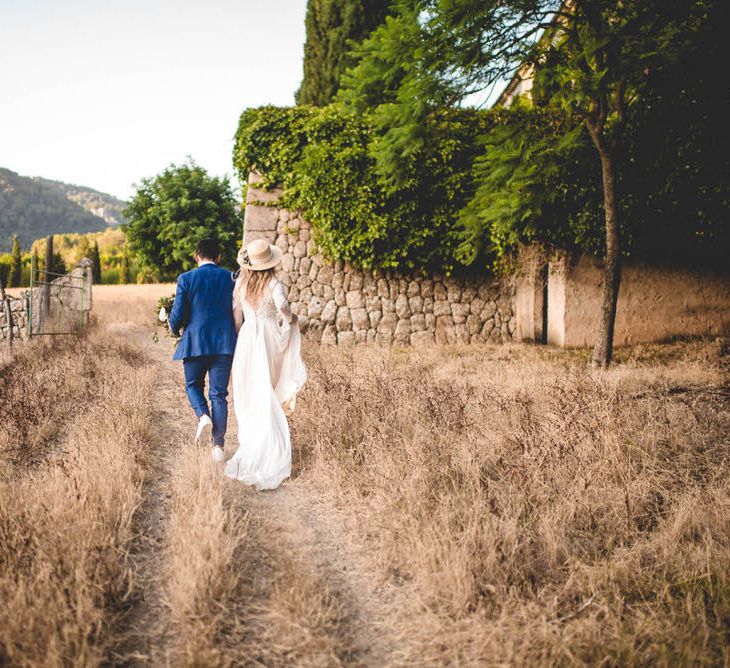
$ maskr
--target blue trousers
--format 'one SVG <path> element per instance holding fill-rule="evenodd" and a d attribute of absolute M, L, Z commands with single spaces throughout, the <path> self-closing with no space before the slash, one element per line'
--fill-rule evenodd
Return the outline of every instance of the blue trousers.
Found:
<path fill-rule="evenodd" d="M 211 417 L 213 426 L 212 435 L 214 445 L 223 447 L 227 425 L 228 411 L 228 388 L 233 356 L 229 355 L 207 355 L 187 358 L 183 359 L 183 364 L 187 395 L 192 408 L 199 419 L 203 414 Z M 209 377 L 210 387 L 209 391 L 210 407 L 204 393 L 206 373 Z"/>

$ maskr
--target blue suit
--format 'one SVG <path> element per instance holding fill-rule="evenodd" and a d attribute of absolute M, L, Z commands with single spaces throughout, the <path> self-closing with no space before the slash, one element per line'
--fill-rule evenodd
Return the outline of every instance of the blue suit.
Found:
<path fill-rule="evenodd" d="M 178 276 L 175 298 L 169 317 L 170 330 L 177 336 L 183 327 L 183 334 L 173 356 L 175 360 L 183 360 L 187 395 L 196 416 L 209 415 L 213 423 L 213 444 L 223 446 L 228 414 L 227 396 L 232 360 L 237 338 L 232 311 L 232 301 L 234 281 L 230 272 L 210 262 Z M 206 374 L 210 377 L 210 409 L 204 393 Z"/>

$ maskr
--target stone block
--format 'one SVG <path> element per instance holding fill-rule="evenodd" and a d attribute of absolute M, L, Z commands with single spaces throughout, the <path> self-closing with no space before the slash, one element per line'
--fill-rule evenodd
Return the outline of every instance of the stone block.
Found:
<path fill-rule="evenodd" d="M 471 301 L 470 306 L 470 313 L 480 316 L 485 306 L 485 302 L 478 297 L 476 297 Z"/>
<path fill-rule="evenodd" d="M 302 241 L 297 241 L 294 246 L 293 254 L 295 258 L 304 258 L 307 254 L 307 244 Z"/>
<path fill-rule="evenodd" d="M 448 296 L 447 291 L 443 283 L 439 282 L 434 283 L 433 290 L 433 297 L 435 301 L 440 301 L 447 300 Z"/>
<path fill-rule="evenodd" d="M 411 317 L 411 312 L 409 304 L 408 299 L 404 291 L 397 296 L 395 303 L 395 311 L 397 315 L 400 319 L 407 319 Z"/>
<path fill-rule="evenodd" d="M 342 306 L 338 308 L 335 323 L 335 325 L 338 331 L 348 331 L 352 329 L 352 320 L 348 306 Z"/>
<path fill-rule="evenodd" d="M 495 301 L 488 301 L 485 305 L 480 315 L 481 321 L 486 321 L 493 317 L 497 311 L 497 305 Z"/>
<path fill-rule="evenodd" d="M 376 296 L 369 296 L 365 298 L 365 307 L 369 312 L 374 310 L 381 311 L 381 301 L 380 297 Z"/>
<path fill-rule="evenodd" d="M 469 304 L 465 304 L 458 302 L 452 302 L 451 307 L 451 312 L 453 316 L 455 324 L 461 324 L 465 323 L 470 310 Z"/>
<path fill-rule="evenodd" d="M 338 306 L 346 306 L 346 295 L 345 291 L 341 288 L 335 288 L 335 301 Z"/>
<path fill-rule="evenodd" d="M 337 331 L 334 325 L 328 323 L 324 328 L 321 338 L 321 345 L 336 345 L 337 341 Z"/>
<path fill-rule="evenodd" d="M 320 268 L 318 275 L 318 281 L 323 284 L 332 286 L 332 282 L 334 274 L 333 267 L 329 264 L 323 264 Z"/>
<path fill-rule="evenodd" d="M 364 277 L 361 271 L 357 271 L 350 274 L 349 290 L 361 290 L 363 286 L 364 281 Z"/>
<path fill-rule="evenodd" d="M 302 257 L 300 261 L 299 270 L 301 274 L 307 274 L 312 264 L 311 259 L 307 257 Z"/>
<path fill-rule="evenodd" d="M 392 299 L 386 298 L 381 298 L 381 309 L 383 313 L 395 313 L 395 305 Z"/>
<path fill-rule="evenodd" d="M 307 314 L 309 318 L 320 318 L 324 309 L 325 305 L 324 301 L 320 297 L 313 296 L 308 306 Z"/>
<path fill-rule="evenodd" d="M 423 331 L 426 329 L 425 318 L 424 314 L 415 314 L 410 317 L 411 331 L 416 332 Z"/>
<path fill-rule="evenodd" d="M 421 282 L 421 295 L 424 299 L 427 298 L 432 298 L 434 293 L 434 284 L 432 280 L 428 279 L 423 279 Z"/>
<path fill-rule="evenodd" d="M 408 299 L 408 303 L 412 314 L 419 313 L 423 313 L 423 298 L 419 295 L 413 296 Z"/>
<path fill-rule="evenodd" d="M 296 285 L 301 291 L 302 289 L 310 286 L 312 282 L 307 275 L 300 275 L 297 280 Z"/>
<path fill-rule="evenodd" d="M 308 275 L 311 280 L 314 281 L 317 279 L 319 268 L 316 264 L 312 263 L 309 270 Z"/>
<path fill-rule="evenodd" d="M 335 322 L 337 311 L 337 305 L 333 298 L 332 300 L 327 301 L 320 316 L 321 321 L 326 324 L 334 324 Z"/>
<path fill-rule="evenodd" d="M 306 287 L 300 290 L 300 300 L 307 303 L 312 299 L 313 293 L 310 287 Z"/>
<path fill-rule="evenodd" d="M 379 311 L 370 311 L 368 315 L 369 317 L 370 325 L 373 329 L 377 328 L 382 317 L 382 313 Z"/>
<path fill-rule="evenodd" d="M 466 320 L 466 327 L 469 335 L 475 335 L 480 332 L 482 323 L 478 315 L 470 314 Z"/>
<path fill-rule="evenodd" d="M 350 331 L 340 331 L 337 335 L 337 343 L 340 345 L 354 345 L 356 342 L 356 336 L 354 332 Z"/>
<path fill-rule="evenodd" d="M 421 295 L 421 287 L 419 281 L 415 280 L 411 280 L 408 284 L 406 292 L 406 295 L 410 298 Z"/>
<path fill-rule="evenodd" d="M 433 332 L 423 331 L 418 331 L 412 333 L 410 337 L 410 342 L 412 346 L 429 346 L 435 344 L 435 337 Z"/>
<path fill-rule="evenodd" d="M 351 309 L 359 309 L 364 308 L 365 304 L 365 300 L 362 291 L 358 289 L 347 291 L 346 296 L 346 302 L 347 306 Z"/>
<path fill-rule="evenodd" d="M 244 221 L 244 229 L 247 233 L 253 231 L 262 232 L 269 231 L 276 232 L 278 219 L 278 212 L 276 208 L 267 206 L 262 206 L 247 204 L 245 208 Z"/>
<path fill-rule="evenodd" d="M 440 344 L 451 344 L 455 342 L 456 338 L 455 336 L 453 318 L 449 315 L 444 315 L 436 317 L 435 336 L 436 342 Z"/>
<path fill-rule="evenodd" d="M 324 287 L 316 281 L 312 283 L 311 289 L 313 295 L 324 299 Z M 329 298 L 325 299 L 326 302 Z"/>
<path fill-rule="evenodd" d="M 384 313 L 382 317 L 380 318 L 377 329 L 379 333 L 383 333 L 388 332 L 392 334 L 395 330 L 398 323 L 398 319 L 395 313 Z"/>
<path fill-rule="evenodd" d="M 351 307 L 351 314 L 353 330 L 358 331 L 367 330 L 371 325 L 367 310 L 365 308 Z"/>
<path fill-rule="evenodd" d="M 332 287 L 328 285 L 323 285 L 322 283 L 318 283 L 322 286 L 322 296 L 325 300 L 329 301 L 330 300 L 334 300 L 335 291 Z M 318 281 L 322 280 L 321 279 L 321 271 L 318 277 Z"/>
<path fill-rule="evenodd" d="M 451 304 L 447 301 L 442 301 L 441 300 L 433 302 L 433 314 L 438 317 L 445 316 L 451 316 Z"/>
<path fill-rule="evenodd" d="M 410 339 L 411 331 L 411 326 L 409 320 L 402 319 L 398 321 L 394 334 L 394 337 L 397 342 L 404 343 L 408 343 Z"/>
<path fill-rule="evenodd" d="M 389 288 L 387 280 L 382 278 L 377 281 L 377 293 L 380 297 L 384 298 L 388 298 L 390 293 L 389 292 Z"/>

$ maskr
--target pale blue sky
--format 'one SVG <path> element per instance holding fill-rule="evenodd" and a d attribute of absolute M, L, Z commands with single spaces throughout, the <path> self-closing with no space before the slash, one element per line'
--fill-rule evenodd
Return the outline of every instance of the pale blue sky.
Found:
<path fill-rule="evenodd" d="M 267 103 L 289 105 L 300 82 L 306 0 L 0 0 L 0 165 L 25 175 L 36 175 L 88 186 L 126 198 L 133 192 L 132 182 L 157 173 L 172 162 L 182 162 L 188 154 L 214 175 L 231 174 L 232 138 L 242 109 Z"/>

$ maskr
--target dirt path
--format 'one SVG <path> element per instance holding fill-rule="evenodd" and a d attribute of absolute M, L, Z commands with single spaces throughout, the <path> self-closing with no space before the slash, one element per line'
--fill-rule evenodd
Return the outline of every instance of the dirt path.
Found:
<path fill-rule="evenodd" d="M 340 612 L 338 633 L 349 649 L 337 662 L 345 665 L 384 666 L 391 664 L 396 643 L 387 630 L 387 612 L 392 604 L 392 590 L 367 570 L 361 547 L 349 542 L 346 516 L 314 492 L 306 477 L 296 475 L 274 492 L 257 493 L 244 487 L 230 496 L 253 521 L 256 559 L 267 563 L 267 569 L 247 569 L 253 574 L 247 585 L 264 609 L 274 583 L 297 578 L 296 572 L 286 572 L 292 563 L 300 564 L 312 571 Z M 156 399 L 159 441 L 150 454 L 150 476 L 144 488 L 145 499 L 136 523 L 139 536 L 132 554 L 136 582 L 127 621 L 130 638 L 118 655 L 119 662 L 128 665 L 170 665 L 171 634 L 164 602 L 161 553 L 165 543 L 170 477 L 182 448 L 189 447 L 195 422 L 185 399 L 181 365 L 171 360 L 169 341 L 152 342 L 148 334 L 133 337 L 159 367 L 159 381 Z M 231 406 L 226 457 L 232 455 L 237 443 L 237 427 Z"/>

